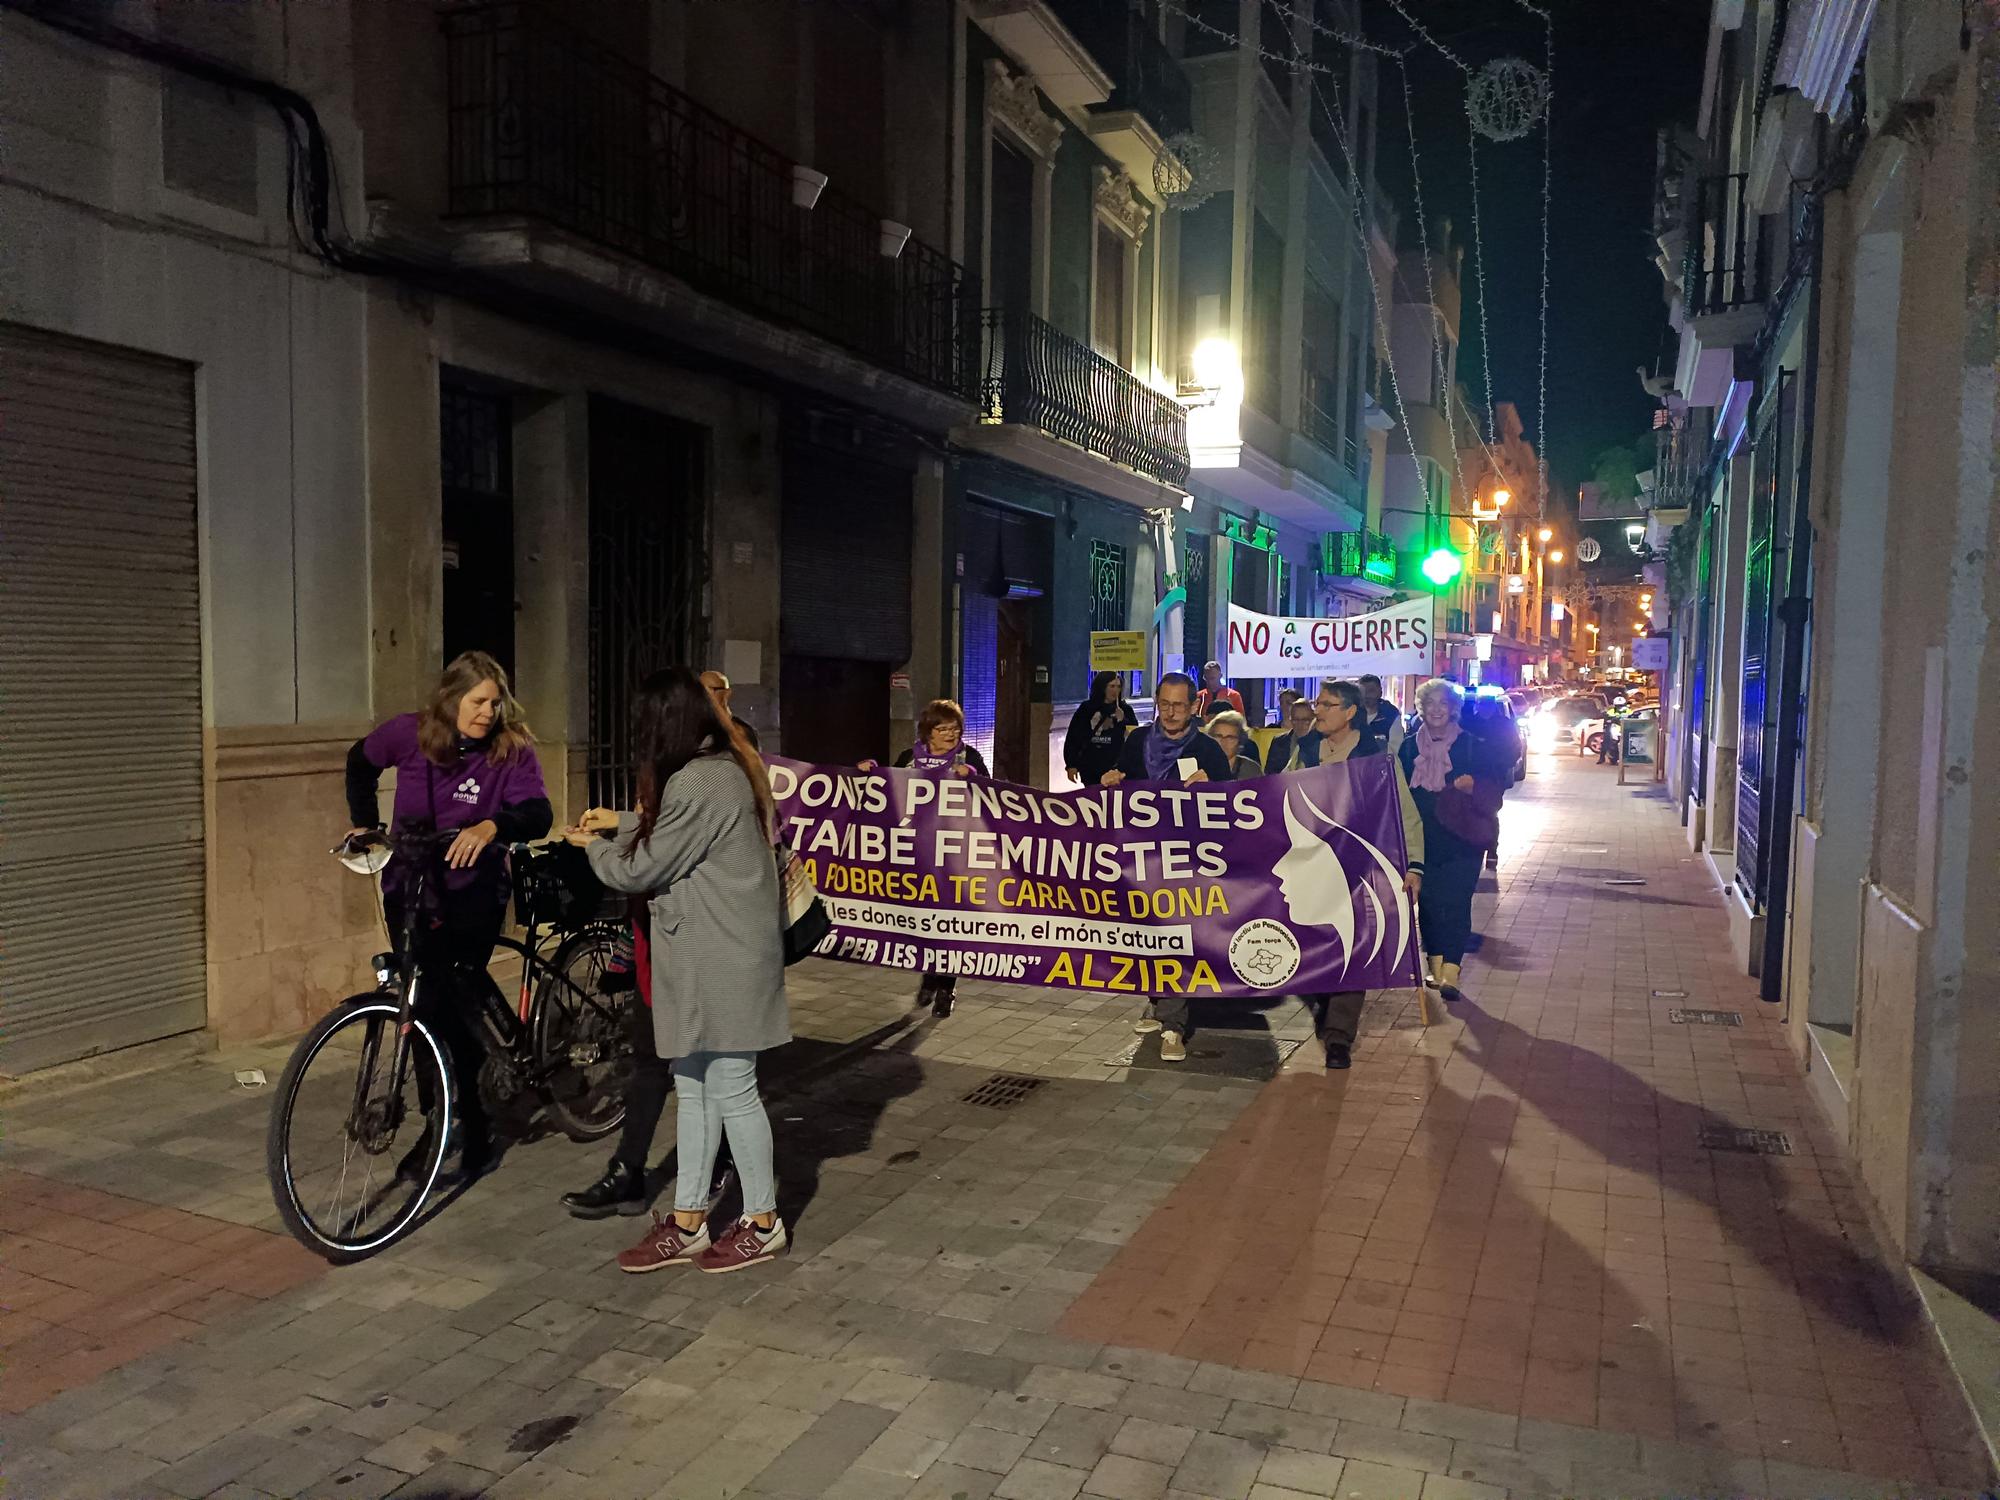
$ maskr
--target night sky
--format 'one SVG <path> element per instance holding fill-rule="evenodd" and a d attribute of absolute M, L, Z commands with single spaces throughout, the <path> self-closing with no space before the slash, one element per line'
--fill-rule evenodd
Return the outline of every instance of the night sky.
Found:
<path fill-rule="evenodd" d="M 1549 351 L 1549 458 L 1556 478 L 1571 487 L 1589 477 L 1602 448 L 1646 434 L 1656 403 L 1638 385 L 1634 367 L 1672 358 L 1651 229 L 1656 128 L 1675 120 L 1694 120 L 1710 11 L 1707 0 L 1552 0 L 1555 37 Z M 1478 167 L 1495 396 L 1516 402 L 1531 441 L 1539 441 L 1537 406 L 1541 259 L 1542 139 L 1539 127 L 1522 141 L 1479 143 Z M 1451 218 L 1456 236 L 1471 243 L 1471 201 L 1463 75 L 1437 52 L 1421 45 L 1410 57 L 1418 155 L 1429 221 Z M 1541 65 L 1547 40 L 1542 21 L 1514 0 L 1405 0 L 1405 8 L 1472 67 L 1510 54 Z M 1383 65 L 1377 171 L 1405 218 L 1404 248 L 1416 244 L 1409 187 L 1410 138 L 1393 65 Z M 1472 256 L 1468 248 L 1460 376 L 1476 402 L 1483 384 Z M 1394 46 L 1411 39 L 1403 21 L 1384 3 L 1367 6 L 1371 37 Z"/>

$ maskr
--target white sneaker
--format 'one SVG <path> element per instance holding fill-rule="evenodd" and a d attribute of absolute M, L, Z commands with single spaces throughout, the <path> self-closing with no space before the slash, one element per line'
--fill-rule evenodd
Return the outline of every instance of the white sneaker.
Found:
<path fill-rule="evenodd" d="M 1172 1062 L 1184 1061 L 1188 1055 L 1182 1034 L 1169 1030 L 1161 1032 L 1160 1045 L 1160 1054 L 1163 1061 Z"/>
<path fill-rule="evenodd" d="M 1148 1014 L 1135 1022 L 1133 1028 L 1134 1032 L 1142 1035 L 1158 1032 L 1162 1029 L 1161 1022 Z"/>

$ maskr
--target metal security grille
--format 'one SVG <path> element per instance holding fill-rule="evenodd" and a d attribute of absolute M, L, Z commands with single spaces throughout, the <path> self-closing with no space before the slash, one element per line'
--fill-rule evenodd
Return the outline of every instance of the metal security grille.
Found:
<path fill-rule="evenodd" d="M 1208 534 L 1189 533 L 1185 539 L 1183 584 L 1186 594 L 1183 636 L 1184 662 L 1190 671 L 1198 673 L 1211 648 L 1210 570 L 1212 538 Z"/>
<path fill-rule="evenodd" d="M 1792 1145 L 1786 1133 L 1772 1130 L 1711 1124 L 1701 1127 L 1699 1142 L 1701 1149 L 1739 1153 L 1780 1156 L 1793 1155 Z"/>
<path fill-rule="evenodd" d="M 443 541 L 443 637 L 446 662 L 469 650 L 485 651 L 495 657 L 521 688 L 515 669 L 515 589 L 510 402 L 504 394 L 470 387 L 448 372 L 441 378 L 439 395 Z"/>
<path fill-rule="evenodd" d="M 961 1098 L 962 1103 L 997 1109 L 1007 1109 L 1019 1104 L 1043 1086 L 1046 1079 L 1022 1075 L 994 1074 Z"/>
<path fill-rule="evenodd" d="M 0 1070 L 15 1073 L 200 1028 L 206 1020 L 202 659 L 193 366 L 0 324 L 0 579 L 0 801 L 7 823 L 0 853 L 0 995 L 5 995 Z"/>
<path fill-rule="evenodd" d="M 590 740 L 585 752 L 589 798 L 594 806 L 634 806 L 631 723 L 634 690 L 647 675 L 671 664 L 698 664 L 706 635 L 706 506 L 701 486 L 700 431 L 662 415 L 595 396 L 590 400 L 589 703 Z"/>
<path fill-rule="evenodd" d="M 1742 1027 L 1743 1021 L 1741 1012 L 1699 1009 L 1674 1008 L 1668 1011 L 1669 1024 L 1692 1025 L 1710 1025 L 1730 1027 Z"/>
<path fill-rule="evenodd" d="M 1129 552 L 1123 545 L 1093 538 L 1090 551 L 1091 596 L 1090 601 L 1090 629 L 1094 631 L 1121 631 L 1127 629 L 1129 622 Z"/>

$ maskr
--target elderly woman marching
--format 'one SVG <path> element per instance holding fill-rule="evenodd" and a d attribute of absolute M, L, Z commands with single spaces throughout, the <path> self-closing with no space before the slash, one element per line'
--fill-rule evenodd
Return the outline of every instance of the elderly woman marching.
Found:
<path fill-rule="evenodd" d="M 1405 738 L 1398 753 L 1423 825 L 1425 865 L 1419 908 L 1429 979 L 1449 1002 L 1462 998 L 1457 982 L 1472 931 L 1471 902 L 1486 854 L 1497 838 L 1497 810 L 1511 767 L 1496 767 L 1494 752 L 1476 732 L 1462 723 L 1463 690 L 1454 682 L 1435 678 L 1418 689 L 1419 725 Z"/>
<path fill-rule="evenodd" d="M 1389 754 L 1386 744 L 1369 729 L 1359 686 L 1349 681 L 1324 682 L 1311 706 L 1318 764 L 1333 764 L 1370 756 Z M 1367 992 L 1353 989 L 1308 998 L 1315 1015 L 1327 1069 L 1348 1069 Z M 1426 886 L 1426 841 L 1423 823 L 1398 761 L 1392 759 L 1406 845 L 1405 887 L 1421 904 Z"/>

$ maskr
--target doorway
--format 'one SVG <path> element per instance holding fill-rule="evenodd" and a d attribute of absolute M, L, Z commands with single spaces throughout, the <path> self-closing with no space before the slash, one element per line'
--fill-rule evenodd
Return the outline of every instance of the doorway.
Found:
<path fill-rule="evenodd" d="M 506 395 L 485 389 L 447 369 L 440 379 L 440 451 L 442 502 L 442 634 L 446 664 L 469 650 L 485 651 L 501 664 L 517 693 L 522 686 L 515 674 L 515 563 L 511 458 L 512 436 L 510 401 Z"/>
<path fill-rule="evenodd" d="M 586 759 L 589 804 L 602 807 L 634 806 L 631 719 L 634 690 L 647 675 L 670 665 L 699 663 L 705 642 L 706 509 L 702 493 L 703 429 L 658 413 L 594 395 L 589 402 L 589 737 Z"/>
<path fill-rule="evenodd" d="M 997 779 L 1026 785 L 1030 780 L 1031 700 L 1031 629 L 1027 600 L 1011 599 L 998 601 L 996 639 L 997 646 L 993 774 Z"/>

